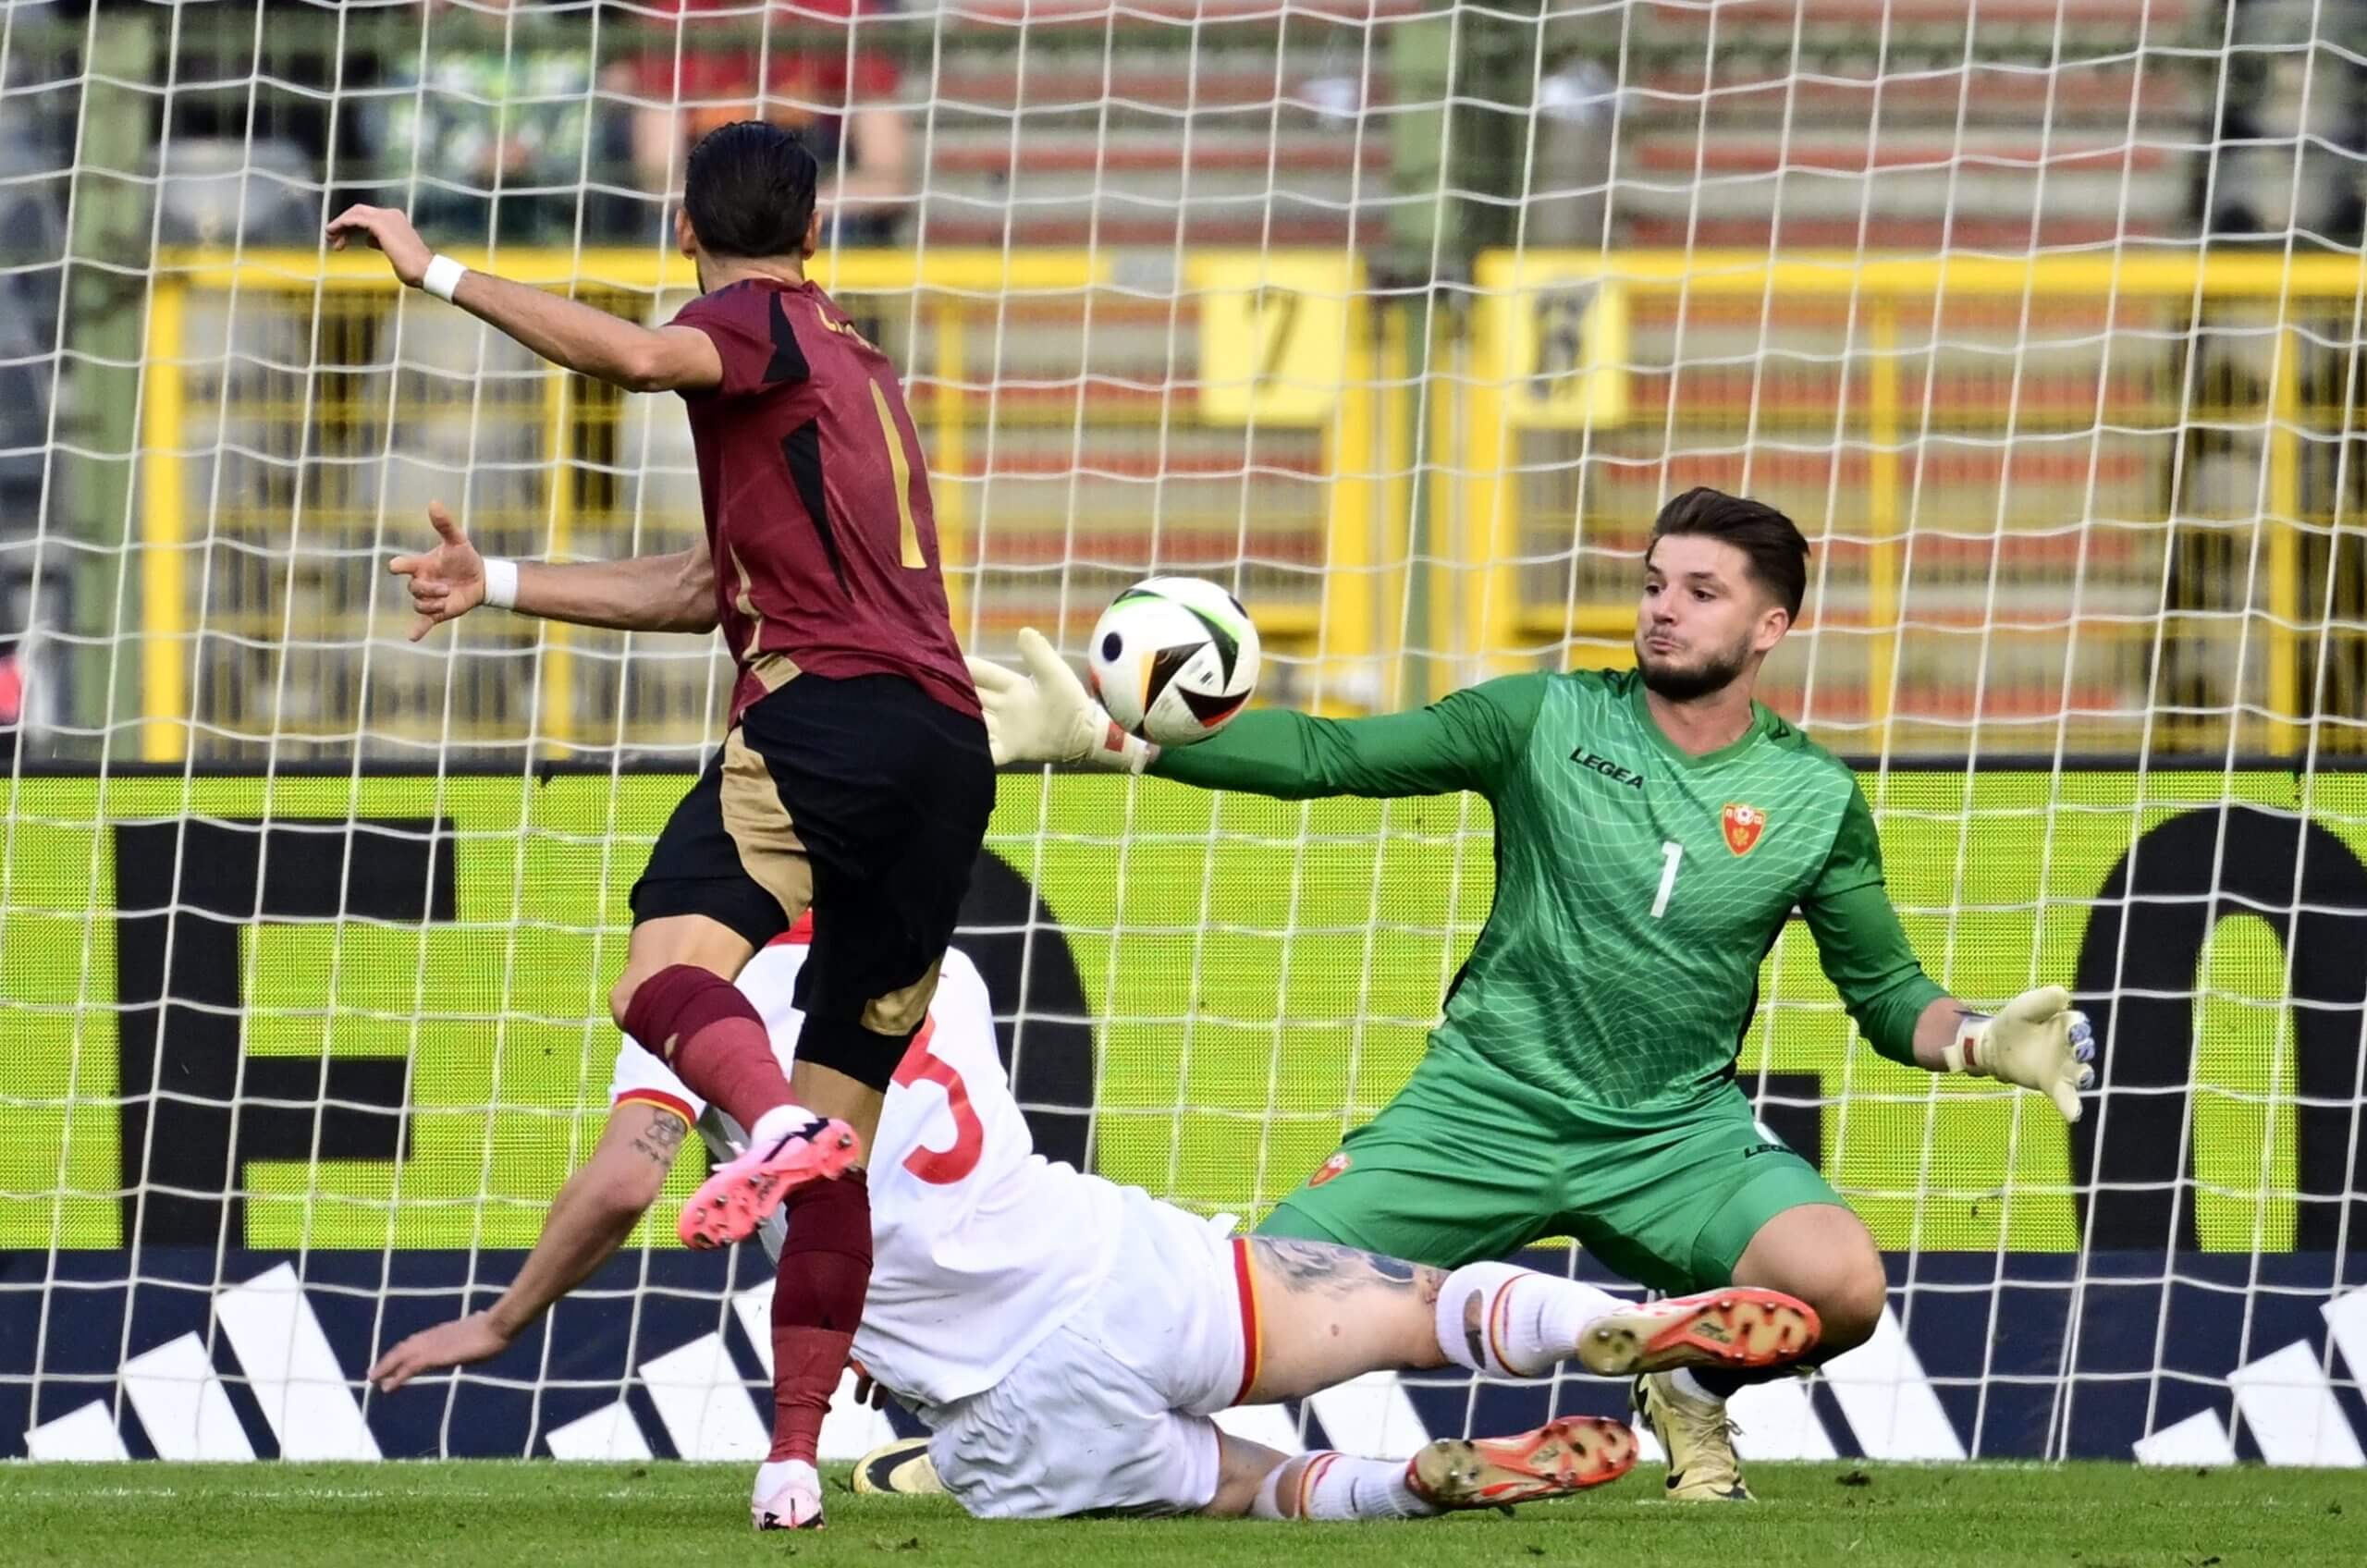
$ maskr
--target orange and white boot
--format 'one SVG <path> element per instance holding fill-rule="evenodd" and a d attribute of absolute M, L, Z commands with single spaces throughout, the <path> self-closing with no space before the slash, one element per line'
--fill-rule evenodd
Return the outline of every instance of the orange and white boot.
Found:
<path fill-rule="evenodd" d="M 1579 1338 L 1578 1359 L 1591 1371 L 1605 1377 L 1635 1377 L 1690 1367 L 1720 1367 L 1737 1370 L 1781 1366 L 1799 1359 L 1814 1348 L 1821 1329 L 1818 1316 L 1807 1304 L 1782 1292 L 1759 1288 L 1734 1287 L 1626 1306 L 1588 1322 Z"/>
<path fill-rule="evenodd" d="M 1496 1507 L 1565 1496 L 1618 1479 L 1635 1464 L 1638 1447 L 1633 1432 L 1619 1421 L 1604 1417 L 1564 1417 L 1525 1434 L 1510 1438 L 1435 1440 L 1417 1452 L 1407 1464 L 1406 1484 L 1416 1495 L 1441 1511 Z"/>

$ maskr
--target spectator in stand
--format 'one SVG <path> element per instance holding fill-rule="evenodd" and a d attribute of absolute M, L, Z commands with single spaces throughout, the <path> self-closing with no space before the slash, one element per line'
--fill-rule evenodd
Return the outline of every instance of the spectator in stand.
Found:
<path fill-rule="evenodd" d="M 894 99 L 900 78 L 895 60 L 865 44 L 864 21 L 892 9 L 892 0 L 638 0 L 638 8 L 673 12 L 673 22 L 647 26 L 639 49 L 607 71 L 604 85 L 632 101 L 632 157 L 642 188 L 654 194 L 679 196 L 688 147 L 717 126 L 757 116 L 797 131 L 820 165 L 824 246 L 884 244 L 911 195 L 909 125 Z"/>
<path fill-rule="evenodd" d="M 530 8 L 514 0 L 427 0 L 427 49 L 423 59 L 398 63 L 383 103 L 379 164 L 388 185 L 401 190 L 416 180 L 416 198 L 394 195 L 420 225 L 449 242 L 565 243 L 573 236 L 587 170 L 584 160 L 593 81 L 588 36 L 545 27 L 510 29 L 501 13 Z"/>

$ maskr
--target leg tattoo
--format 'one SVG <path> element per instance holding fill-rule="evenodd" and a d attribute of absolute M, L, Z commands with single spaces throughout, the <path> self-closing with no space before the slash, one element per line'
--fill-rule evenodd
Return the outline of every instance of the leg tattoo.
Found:
<path fill-rule="evenodd" d="M 1341 1295 L 1373 1288 L 1415 1292 L 1425 1305 L 1435 1305 L 1447 1277 L 1446 1270 L 1338 1244 L 1290 1238 L 1256 1236 L 1251 1243 L 1269 1279 L 1288 1292 Z"/>

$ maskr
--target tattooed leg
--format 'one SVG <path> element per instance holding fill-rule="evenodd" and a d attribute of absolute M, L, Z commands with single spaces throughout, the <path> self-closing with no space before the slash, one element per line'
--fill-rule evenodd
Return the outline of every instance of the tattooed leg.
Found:
<path fill-rule="evenodd" d="M 1373 1370 L 1437 1368 L 1447 1364 L 1433 1326 L 1447 1271 L 1331 1243 L 1263 1235 L 1250 1238 L 1259 1342 L 1257 1373 L 1247 1403 L 1301 1397 Z"/>
<path fill-rule="evenodd" d="M 1299 1397 L 1375 1369 L 1432 1369 L 1453 1364 L 1507 1377 L 1533 1377 L 1578 1354 L 1586 1327 L 1630 1305 L 1592 1286 L 1491 1261 L 1469 1265 L 1451 1272 L 1334 1244 L 1283 1237 L 1256 1236 L 1251 1246 L 1260 1344 L 1251 1402 Z"/>

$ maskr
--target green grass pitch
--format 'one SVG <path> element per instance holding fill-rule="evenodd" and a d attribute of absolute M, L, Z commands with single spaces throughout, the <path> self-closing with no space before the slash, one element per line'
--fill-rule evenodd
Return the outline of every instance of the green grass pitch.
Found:
<path fill-rule="evenodd" d="M 0 1465 L 0 1562 L 159 1566 L 302 1563 L 401 1565 L 732 1563 L 991 1568 L 1113 1563 L 1131 1568 L 1405 1568 L 1473 1564 L 1586 1564 L 1589 1568 L 1824 1568 L 1903 1562 L 2202 1568 L 2367 1562 L 2367 1477 L 2344 1472 L 2140 1470 L 2125 1465 L 1754 1465 L 1755 1506 L 1674 1506 L 1661 1502 L 1653 1466 L 1589 1495 L 1503 1515 L 1481 1513 L 1429 1523 L 1318 1525 L 1198 1521 L 972 1522 L 947 1501 L 853 1498 L 834 1476 L 830 1528 L 816 1535 L 756 1537 L 744 1526 L 745 1467 L 475 1462 L 362 1465 Z"/>

